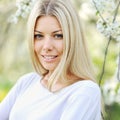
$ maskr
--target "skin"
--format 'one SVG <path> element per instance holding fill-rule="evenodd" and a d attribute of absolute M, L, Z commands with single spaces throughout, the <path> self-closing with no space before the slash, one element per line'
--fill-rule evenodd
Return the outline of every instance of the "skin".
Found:
<path fill-rule="evenodd" d="M 34 48 L 39 58 L 40 62 L 44 68 L 48 70 L 49 72 L 49 76 L 52 73 L 60 61 L 62 56 L 63 50 L 63 36 L 61 28 L 59 23 L 55 17 L 51 16 L 43 16 L 38 19 L 36 24 L 34 36 L 35 40 Z"/>
<path fill-rule="evenodd" d="M 45 77 L 43 82 L 42 83 L 45 87 L 47 83 L 47 81 L 46 81 L 51 74 L 57 66 L 59 63 L 63 54 L 63 35 L 61 27 L 57 19 L 55 18 L 57 17 L 49 16 L 43 16 L 37 19 L 36 24 L 34 34 L 34 50 L 38 56 L 39 60 L 43 67 L 49 71 L 47 75 Z M 61 84 L 57 85 L 58 86 L 54 88 L 57 89 L 61 88 Z"/>

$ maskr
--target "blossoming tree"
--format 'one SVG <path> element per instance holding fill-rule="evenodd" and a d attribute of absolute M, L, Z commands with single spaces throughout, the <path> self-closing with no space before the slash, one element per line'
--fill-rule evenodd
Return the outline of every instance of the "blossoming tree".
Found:
<path fill-rule="evenodd" d="M 101 82 L 105 71 L 106 59 L 108 51 L 109 46 L 111 41 L 115 41 L 116 43 L 116 48 L 118 45 L 118 51 L 119 49 L 117 60 L 117 66 L 116 71 L 117 71 L 115 75 L 116 75 L 116 79 L 119 81 L 115 84 L 117 85 L 113 87 L 108 83 L 104 85 L 103 84 L 104 93 L 107 99 L 105 102 L 107 103 L 105 104 L 111 104 L 107 101 L 111 99 L 110 97 L 112 97 L 112 101 L 110 102 L 120 102 L 120 100 L 118 100 L 120 97 L 119 92 L 120 94 L 120 84 L 119 86 L 120 78 L 120 15 L 117 13 L 119 13 L 120 1 L 114 0 L 92 0 L 94 6 L 96 10 L 96 14 L 100 17 L 99 18 L 97 22 L 97 28 L 108 40 L 107 47 L 106 45 L 105 55 L 104 59 L 103 66 L 100 78 L 99 83 L 101 86 Z M 116 93 L 115 88 L 117 88 L 117 96 Z M 109 96 L 111 95 L 107 93 L 110 93 L 111 91 L 112 96 Z M 113 88 L 110 88 L 111 87 Z"/>

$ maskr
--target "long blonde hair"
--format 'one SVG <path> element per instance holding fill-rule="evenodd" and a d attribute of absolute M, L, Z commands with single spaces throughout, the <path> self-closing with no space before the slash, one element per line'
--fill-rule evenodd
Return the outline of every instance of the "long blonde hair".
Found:
<path fill-rule="evenodd" d="M 46 15 L 54 16 L 56 17 L 60 24 L 62 29 L 64 42 L 64 48 L 63 55 L 60 62 L 50 77 L 48 81 L 48 88 L 51 89 L 51 88 L 56 82 L 60 77 L 62 82 L 66 82 L 68 84 L 76 82 L 75 80 L 71 82 L 67 78 L 68 73 L 70 73 L 76 76 L 81 79 L 85 80 L 87 79 L 94 80 L 93 74 L 92 71 L 91 62 L 89 57 L 88 52 L 85 41 L 82 29 L 81 30 L 80 20 L 78 15 L 75 9 L 74 9 L 70 0 L 37 0 L 37 2 L 34 6 L 29 17 L 28 24 L 28 35 L 30 52 L 33 64 L 35 68 L 38 73 L 44 76 L 48 71 L 42 67 L 42 66 L 34 50 L 34 30 L 37 19 L 41 17 L 42 16 L 48 16 Z"/>

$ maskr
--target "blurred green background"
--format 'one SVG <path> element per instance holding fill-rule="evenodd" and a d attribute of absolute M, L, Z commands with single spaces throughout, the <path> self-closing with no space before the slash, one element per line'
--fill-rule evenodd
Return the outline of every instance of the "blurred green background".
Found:
<path fill-rule="evenodd" d="M 9 91 L 10 89 L 15 83 L 19 78 L 22 75 L 29 72 L 33 71 L 33 69 L 30 58 L 28 49 L 28 45 L 26 37 L 27 29 L 26 30 L 27 19 L 19 19 L 18 23 L 17 24 L 11 23 L 8 22 L 9 17 L 13 14 L 14 14 L 17 8 L 16 8 L 15 4 L 16 0 L 0 0 L 0 101 L 2 101 Z M 80 14 L 82 20 L 82 24 L 85 31 L 85 36 L 87 40 L 90 53 L 90 55 L 92 58 L 95 69 L 97 79 L 98 81 L 101 73 L 104 55 L 105 48 L 108 41 L 104 36 L 97 31 L 96 26 L 96 22 L 97 18 L 95 15 L 95 11 L 89 4 L 90 0 L 73 0 L 74 3 L 77 9 Z M 106 82 L 110 83 L 110 81 L 114 82 L 114 78 L 116 81 L 116 78 L 114 77 L 117 65 L 116 62 L 117 57 L 118 53 L 118 46 L 116 42 L 112 41 L 112 42 L 109 47 L 109 51 L 107 56 L 107 60 L 105 73 L 102 81 L 102 85 L 103 87 Z M 119 115 L 120 109 L 120 103 L 115 101 L 110 104 L 105 104 L 106 112 L 107 110 L 107 116 L 104 118 L 107 120 L 120 120 L 120 113 Z M 107 96 L 103 95 L 104 96 L 103 101 L 106 100 Z"/>

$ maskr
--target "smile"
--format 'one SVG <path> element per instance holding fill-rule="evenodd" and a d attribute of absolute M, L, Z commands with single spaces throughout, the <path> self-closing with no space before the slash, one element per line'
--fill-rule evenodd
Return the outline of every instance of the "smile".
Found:
<path fill-rule="evenodd" d="M 49 62 L 55 60 L 55 58 L 58 56 L 50 55 L 43 55 L 41 56 L 45 59 L 44 60 Z"/>

